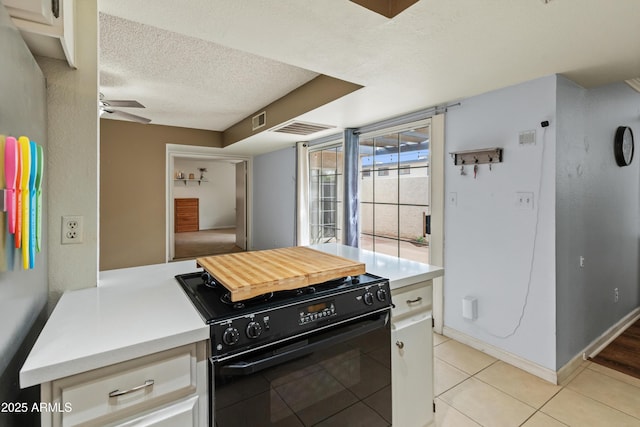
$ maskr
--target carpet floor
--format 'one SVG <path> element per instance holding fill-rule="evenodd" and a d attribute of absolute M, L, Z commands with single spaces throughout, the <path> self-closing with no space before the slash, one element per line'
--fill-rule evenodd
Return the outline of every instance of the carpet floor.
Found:
<path fill-rule="evenodd" d="M 193 232 L 184 232 L 175 234 L 175 243 L 174 260 L 187 259 L 203 256 L 224 254 L 244 251 L 235 244 L 236 234 L 235 228 L 224 229 L 204 230 Z"/>
<path fill-rule="evenodd" d="M 613 341 L 595 357 L 591 360 L 594 362 L 635 377 L 640 379 L 640 320 L 638 320 Z"/>

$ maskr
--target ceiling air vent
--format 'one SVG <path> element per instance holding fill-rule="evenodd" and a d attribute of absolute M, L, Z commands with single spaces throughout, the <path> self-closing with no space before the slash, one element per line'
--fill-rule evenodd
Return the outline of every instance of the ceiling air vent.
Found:
<path fill-rule="evenodd" d="M 265 126 L 266 122 L 266 111 L 263 111 L 252 118 L 252 130 L 254 131 L 260 128 Z"/>
<path fill-rule="evenodd" d="M 335 126 L 312 123 L 307 122 L 295 121 L 291 121 L 271 130 L 275 132 L 306 136 L 322 131 L 329 129 L 335 128 Z"/>

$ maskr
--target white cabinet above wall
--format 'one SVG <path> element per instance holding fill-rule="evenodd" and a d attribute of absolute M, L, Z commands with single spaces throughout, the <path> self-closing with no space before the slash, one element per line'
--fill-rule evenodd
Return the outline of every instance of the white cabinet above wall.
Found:
<path fill-rule="evenodd" d="M 71 67 L 75 68 L 74 14 L 75 0 L 2 0 L 12 18 L 13 22 L 20 31 L 22 36 L 33 55 L 66 60 Z"/>
<path fill-rule="evenodd" d="M 58 6 L 58 2 L 55 0 L 4 0 L 4 4 L 7 8 L 10 15 L 13 17 L 29 21 L 38 22 L 44 24 L 52 25 L 54 18 L 54 11 Z"/>

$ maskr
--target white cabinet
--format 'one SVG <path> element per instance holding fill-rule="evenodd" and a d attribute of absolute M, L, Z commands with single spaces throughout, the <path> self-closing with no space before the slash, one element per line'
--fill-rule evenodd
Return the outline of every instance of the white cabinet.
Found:
<path fill-rule="evenodd" d="M 4 0 L 4 4 L 11 16 L 25 20 L 49 25 L 53 24 L 54 17 L 53 8 L 53 0 Z"/>
<path fill-rule="evenodd" d="M 391 337 L 392 389 L 392 420 L 394 426 L 411 427 L 420 427 L 432 425 L 434 421 L 433 405 L 434 391 L 432 309 L 431 300 L 432 282 L 428 281 L 402 288 L 392 292 L 392 299 L 395 306 L 392 310 Z"/>
<path fill-rule="evenodd" d="M 52 0 L 3 0 L 15 26 L 19 29 L 22 36 L 31 51 L 34 55 L 66 60 L 71 68 L 76 68 L 75 47 L 75 0 L 57 0 L 57 17 L 52 12 Z"/>
<path fill-rule="evenodd" d="M 117 423 L 114 427 L 164 427 L 189 426 L 198 426 L 198 397 L 193 397 L 189 399 L 169 406 L 164 408 L 123 423 Z"/>
<path fill-rule="evenodd" d="M 81 426 L 204 426 L 208 421 L 206 354 L 206 344 L 201 342 L 172 349 L 60 379 L 42 385 L 42 401 L 64 410 L 42 414 L 42 425 L 56 427 Z"/>

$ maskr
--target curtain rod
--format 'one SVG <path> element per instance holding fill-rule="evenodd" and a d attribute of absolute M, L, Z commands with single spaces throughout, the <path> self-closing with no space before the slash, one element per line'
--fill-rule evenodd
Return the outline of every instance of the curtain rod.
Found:
<path fill-rule="evenodd" d="M 461 105 L 461 101 L 443 106 L 436 106 L 397 117 L 365 125 L 356 129 L 354 133 L 358 135 L 400 125 L 427 118 L 446 112 L 449 108 Z M 343 132 L 335 134 L 322 137 L 308 142 L 309 147 L 344 138 L 343 137 Z"/>

